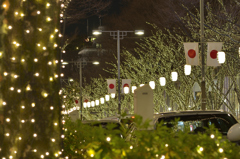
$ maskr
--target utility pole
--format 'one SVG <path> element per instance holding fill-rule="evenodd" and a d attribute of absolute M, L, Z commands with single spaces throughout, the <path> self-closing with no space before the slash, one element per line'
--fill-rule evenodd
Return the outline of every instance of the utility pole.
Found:
<path fill-rule="evenodd" d="M 206 110 L 206 92 L 205 75 L 205 67 L 204 50 L 204 0 L 200 0 L 200 42 L 201 46 L 202 60 L 202 78 L 201 85 L 202 99 L 202 103 L 201 108 L 202 110 Z"/>

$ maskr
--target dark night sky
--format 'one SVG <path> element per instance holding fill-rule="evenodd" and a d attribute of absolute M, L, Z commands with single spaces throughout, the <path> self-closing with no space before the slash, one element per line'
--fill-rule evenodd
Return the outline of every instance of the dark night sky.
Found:
<path fill-rule="evenodd" d="M 176 19 L 175 10 L 179 10 L 177 0 L 168 0 L 167 2 L 162 0 L 155 1 L 155 0 L 146 1 L 144 0 L 112 0 L 110 7 L 102 12 L 101 11 L 102 15 L 94 15 L 87 18 L 84 18 L 74 21 L 74 23 L 70 24 L 66 20 L 66 25 L 65 38 L 71 38 L 74 34 L 78 36 L 67 46 L 67 53 L 62 56 L 64 60 L 72 60 L 78 58 L 78 52 L 83 48 L 90 47 L 94 45 L 90 42 L 86 42 L 85 40 L 88 36 L 92 36 L 92 30 L 97 29 L 100 25 L 104 26 L 108 30 L 126 30 L 145 29 L 145 36 L 151 35 L 151 31 L 152 27 L 148 24 L 146 22 L 154 23 L 163 28 L 167 27 L 168 28 L 177 25 L 181 26 L 181 23 L 177 23 L 178 19 Z M 116 40 L 113 40 L 109 35 L 103 34 L 98 37 L 97 41 L 101 43 L 104 48 L 108 48 L 116 52 Z M 121 41 L 121 47 L 134 48 L 135 41 L 140 39 L 132 36 L 133 35 L 129 35 Z M 87 67 L 83 70 L 86 70 L 91 73 L 92 71 L 95 75 L 92 77 L 97 77 L 99 72 L 104 74 L 102 70 L 96 71 L 96 67 L 85 66 Z M 112 61 L 117 60 L 111 55 L 104 55 L 100 57 L 104 64 L 108 60 Z M 75 76 L 78 80 L 78 70 L 76 67 L 72 67 L 72 70 L 67 72 L 70 76 Z M 192 3 L 196 2 L 196 0 L 186 0 Z M 106 65 L 101 65 L 100 67 L 106 68 Z M 75 50 L 77 46 L 80 50 Z M 179 0 L 182 2 L 184 0 Z M 107 58 L 105 62 L 104 59 Z"/>

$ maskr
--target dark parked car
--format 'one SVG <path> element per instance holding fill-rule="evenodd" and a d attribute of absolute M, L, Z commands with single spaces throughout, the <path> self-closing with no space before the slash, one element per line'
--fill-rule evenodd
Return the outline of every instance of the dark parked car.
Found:
<path fill-rule="evenodd" d="M 222 111 L 180 111 L 176 112 L 172 112 L 162 113 L 157 116 L 155 116 L 155 129 L 159 123 L 161 123 L 166 126 L 176 131 L 181 131 L 188 130 L 191 132 L 204 132 L 206 127 L 207 129 L 210 125 L 214 125 L 218 130 L 220 132 L 224 135 L 227 135 L 228 131 L 233 125 L 238 123 L 237 121 L 230 113 Z M 173 122 L 177 119 L 177 123 Z"/>
<path fill-rule="evenodd" d="M 124 138 L 125 134 L 125 130 L 126 131 L 123 125 L 117 120 L 101 119 L 99 120 L 90 120 L 82 121 L 83 124 L 88 124 L 89 126 L 100 127 L 108 130 L 112 132 L 113 135 L 115 133 L 112 131 L 116 131 L 115 134 L 116 134 L 122 138 Z"/>
<path fill-rule="evenodd" d="M 228 112 L 222 111 L 175 111 L 173 112 L 166 112 L 158 114 L 153 116 L 154 120 L 154 125 L 153 130 L 155 130 L 161 126 L 167 126 L 167 127 L 172 129 L 175 131 L 189 131 L 193 133 L 204 133 L 206 129 L 207 128 L 211 125 L 214 125 L 222 135 L 227 136 L 228 139 L 233 142 L 237 142 L 237 144 L 240 140 L 240 125 L 233 115 Z M 136 124 L 132 123 L 127 134 L 127 139 L 128 141 L 132 140 L 133 137 L 134 139 L 134 133 L 137 129 Z"/>

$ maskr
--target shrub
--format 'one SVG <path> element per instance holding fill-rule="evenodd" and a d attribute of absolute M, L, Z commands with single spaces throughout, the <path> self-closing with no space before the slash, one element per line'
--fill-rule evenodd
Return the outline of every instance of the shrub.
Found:
<path fill-rule="evenodd" d="M 71 159 L 77 158 L 79 159 L 84 158 L 107 159 L 118 159 L 123 158 L 130 159 L 134 158 L 143 159 L 149 158 L 168 159 L 184 159 L 182 158 L 195 159 L 210 158 L 233 159 L 238 158 L 240 154 L 240 147 L 229 141 L 216 129 L 212 126 L 206 130 L 206 133 L 193 134 L 189 132 L 175 131 L 164 126 L 160 126 L 157 130 L 146 130 L 148 123 L 141 124 L 141 122 L 137 122 L 136 124 L 139 129 L 132 134 L 134 136 L 131 141 L 125 141 L 125 139 L 118 136 L 119 132 L 112 129 L 104 129 L 101 127 L 91 127 L 91 126 L 82 124 L 80 120 L 73 122 L 66 120 L 65 126 L 64 155 L 69 157 Z M 128 134 L 123 130 L 124 136 Z"/>

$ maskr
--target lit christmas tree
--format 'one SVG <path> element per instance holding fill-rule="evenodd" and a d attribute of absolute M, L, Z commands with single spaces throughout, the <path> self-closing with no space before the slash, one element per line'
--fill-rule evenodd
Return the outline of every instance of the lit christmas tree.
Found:
<path fill-rule="evenodd" d="M 30 1 L 24 0 L 5 0 L 1 2 L 1 16 L 2 22 L 1 43 L 0 48 L 1 56 L 0 60 L 1 66 L 1 98 L 0 107 L 4 117 L 3 126 L 3 133 L 0 144 L 0 154 L 1 158 L 56 158 L 61 155 L 62 142 L 61 135 L 62 128 L 61 116 L 60 83 L 60 62 L 59 39 L 59 20 L 60 4 L 58 0 L 34 0 Z"/>

